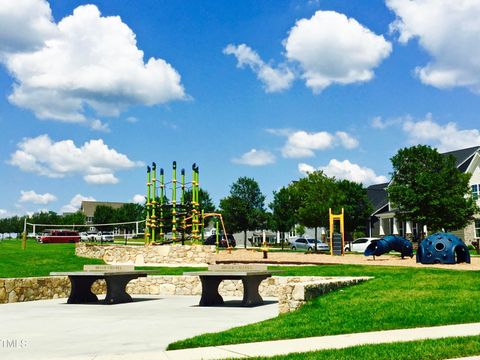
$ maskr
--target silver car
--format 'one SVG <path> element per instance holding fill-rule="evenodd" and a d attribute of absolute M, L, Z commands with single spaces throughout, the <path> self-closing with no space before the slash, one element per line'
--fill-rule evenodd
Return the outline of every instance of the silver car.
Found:
<path fill-rule="evenodd" d="M 290 244 L 291 249 L 294 251 L 298 249 L 299 250 L 314 251 L 315 249 L 315 241 L 317 244 L 317 250 L 320 251 L 328 251 L 330 247 L 326 244 L 318 240 L 307 238 L 301 237 L 292 241 Z"/>

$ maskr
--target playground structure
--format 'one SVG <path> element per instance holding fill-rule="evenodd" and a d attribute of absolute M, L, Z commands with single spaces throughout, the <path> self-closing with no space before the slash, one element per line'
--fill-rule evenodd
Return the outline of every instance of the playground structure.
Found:
<path fill-rule="evenodd" d="M 333 214 L 331 208 L 329 208 L 329 222 L 330 244 L 330 255 L 344 255 L 344 242 L 345 244 L 344 235 L 344 208 L 342 208 L 340 214 Z M 340 229 L 340 234 L 334 233 L 334 229 L 335 221 L 339 221 Z"/>
<path fill-rule="evenodd" d="M 413 257 L 413 247 L 412 243 L 408 240 L 402 237 L 394 235 L 387 235 L 380 239 L 372 242 L 366 249 L 364 253 L 365 256 L 379 256 L 388 253 L 393 250 L 401 253 L 402 259 L 407 256 Z"/>
<path fill-rule="evenodd" d="M 470 264 L 470 254 L 468 248 L 462 240 L 456 236 L 450 233 L 435 233 L 422 240 L 418 248 L 416 256 L 416 262 L 419 262 L 423 264 L 434 264 L 438 263 L 445 264 L 452 264 L 465 262 Z"/>
<path fill-rule="evenodd" d="M 157 177 L 157 167 L 154 161 L 151 167 L 147 165 L 147 185 L 145 237 L 148 244 L 181 241 L 183 245 L 186 240 L 191 240 L 193 244 L 203 243 L 204 239 L 204 228 L 205 220 L 211 217 L 215 219 L 216 226 L 217 248 L 219 240 L 219 220 L 224 234 L 227 234 L 223 220 L 222 215 L 218 213 L 205 213 L 200 204 L 199 167 L 194 163 L 192 166 L 192 178 L 190 182 L 186 182 L 185 169 L 181 169 L 180 182 L 177 176 L 177 166 L 176 161 L 173 161 L 172 168 L 172 178 L 170 182 L 165 182 L 165 173 L 162 167 L 159 171 L 159 177 Z M 167 186 L 171 184 L 171 200 L 167 199 Z M 171 239 L 166 239 L 166 233 L 171 227 Z M 191 199 L 186 199 L 186 193 L 189 189 L 191 193 Z M 180 196 L 178 200 L 178 189 L 180 192 Z"/>

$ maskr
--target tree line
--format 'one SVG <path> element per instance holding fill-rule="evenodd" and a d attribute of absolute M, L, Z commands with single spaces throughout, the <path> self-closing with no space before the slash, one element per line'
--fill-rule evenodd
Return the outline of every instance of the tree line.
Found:
<path fill-rule="evenodd" d="M 207 190 L 201 188 L 199 193 L 200 208 L 207 212 L 216 211 L 221 213 L 229 233 L 243 232 L 246 244 L 246 235 L 249 230 L 269 229 L 283 233 L 291 231 L 295 226 L 312 228 L 329 227 L 329 209 L 338 214 L 343 207 L 345 214 L 345 230 L 347 238 L 364 235 L 367 230 L 368 221 L 373 209 L 367 195 L 367 191 L 361 184 L 328 176 L 321 171 L 314 171 L 274 192 L 272 201 L 268 205 L 269 211 L 265 203 L 266 197 L 261 191 L 259 185 L 253 178 L 241 177 L 231 185 L 229 195 L 219 201 L 219 209 L 216 209 Z M 459 229 L 465 227 L 479 209 L 471 193 L 469 182 L 471 175 L 458 170 L 453 156 L 447 156 L 428 146 L 420 145 L 399 150 L 391 159 L 393 169 L 391 182 L 386 189 L 392 210 L 400 220 L 413 222 L 427 226 L 430 231 Z M 105 206 L 97 206 L 92 222 L 98 224 L 137 221 L 144 220 L 146 215 L 145 204 L 136 204 L 130 203 L 116 209 Z M 27 222 L 47 224 L 85 224 L 85 216 L 80 212 L 63 215 L 51 211 L 32 214 Z M 22 232 L 25 216 L 15 216 L 0 219 L 0 233 Z M 165 232 L 169 231 L 171 213 L 165 207 Z M 191 194 L 187 191 L 185 195 L 186 202 L 184 211 L 188 211 Z M 122 227 L 128 230 L 134 230 L 135 224 Z M 106 227 L 102 230 L 111 230 L 112 227 Z M 168 204 L 168 197 L 163 201 Z"/>

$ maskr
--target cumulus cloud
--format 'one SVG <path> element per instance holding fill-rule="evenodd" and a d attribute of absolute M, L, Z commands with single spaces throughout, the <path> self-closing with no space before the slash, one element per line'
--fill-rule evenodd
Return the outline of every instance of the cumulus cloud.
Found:
<path fill-rule="evenodd" d="M 347 84 L 370 81 L 374 75 L 373 69 L 391 54 L 392 46 L 382 35 L 377 35 L 354 19 L 333 11 L 318 11 L 309 19 L 300 19 L 290 30 L 288 36 L 283 42 L 287 64 L 283 64 L 276 69 L 266 64 L 254 50 L 244 44 L 238 46 L 228 45 L 224 50 L 224 54 L 232 54 L 236 56 L 238 61 L 238 67 L 250 66 L 264 84 L 267 92 L 279 91 L 289 88 L 295 77 L 300 77 L 305 80 L 307 86 L 316 93 L 320 92 L 331 84 Z M 299 66 L 298 74 L 291 69 L 295 66 Z"/>
<path fill-rule="evenodd" d="M 138 194 L 134 195 L 131 201 L 131 202 L 139 204 L 144 204 L 146 199 L 145 197 L 146 196 L 141 194 Z"/>
<path fill-rule="evenodd" d="M 391 52 L 393 46 L 381 35 L 377 35 L 354 19 L 333 11 L 318 11 L 309 19 L 300 19 L 290 31 L 288 38 L 284 42 L 287 58 L 292 61 L 298 61 L 303 71 L 302 78 L 306 80 L 306 85 L 315 92 L 319 92 L 328 86 L 335 83 L 342 84 L 370 81 L 374 75 L 373 69 L 379 65 Z"/>
<path fill-rule="evenodd" d="M 389 127 L 395 125 L 401 124 L 404 120 L 404 118 L 392 118 L 384 120 L 381 116 L 376 116 L 378 117 L 374 117 L 371 121 L 371 127 L 377 129 L 384 129 Z"/>
<path fill-rule="evenodd" d="M 23 191 L 22 189 L 21 194 L 21 195 L 18 201 L 22 203 L 27 202 L 27 203 L 42 204 L 46 205 L 47 204 L 53 202 L 57 200 L 57 197 L 51 193 L 39 194 L 32 190 L 28 191 Z"/>
<path fill-rule="evenodd" d="M 269 129 L 268 132 L 275 135 L 286 136 L 287 140 L 282 149 L 282 155 L 287 158 L 292 158 L 311 157 L 315 155 L 315 151 L 320 150 L 324 150 L 332 148 L 336 146 L 341 146 L 347 149 L 351 149 L 356 148 L 359 144 L 358 140 L 346 132 L 338 131 L 334 134 L 324 131 L 317 132 L 295 131 L 283 129 L 276 130 L 274 129 Z"/>
<path fill-rule="evenodd" d="M 0 209 L 0 218 L 3 218 L 8 216 L 8 211 L 4 209 Z"/>
<path fill-rule="evenodd" d="M 13 153 L 10 158 L 9 163 L 20 168 L 23 171 L 36 173 L 36 174 L 53 178 L 58 178 L 70 175 L 82 175 L 87 183 L 106 184 L 110 184 L 118 182 L 114 174 L 115 171 L 128 169 L 143 165 L 141 162 L 136 162 L 131 160 L 126 156 L 107 146 L 102 139 L 88 141 L 78 148 L 72 140 L 64 140 L 56 142 L 52 141 L 48 135 L 41 135 L 34 138 L 25 138 L 17 145 L 18 150 Z"/>
<path fill-rule="evenodd" d="M 63 213 L 74 212 L 78 211 L 80 209 L 82 201 L 96 201 L 96 199 L 92 197 L 88 196 L 85 196 L 81 194 L 76 194 L 70 201 L 70 202 L 62 207 L 60 211 Z"/>
<path fill-rule="evenodd" d="M 262 166 L 275 163 L 275 156 L 271 152 L 262 150 L 252 149 L 237 158 L 232 159 L 233 163 L 246 165 L 253 166 Z"/>
<path fill-rule="evenodd" d="M 480 46 L 478 40 L 480 36 L 480 26 L 478 20 L 480 16 L 480 2 L 476 0 L 386 0 L 387 6 L 396 13 L 397 18 L 391 25 L 391 30 L 399 32 L 399 42 L 406 43 L 412 39 L 418 39 L 418 43 L 432 58 L 430 62 L 415 69 L 417 75 L 423 83 L 439 88 L 466 87 L 475 92 L 480 93 Z"/>
<path fill-rule="evenodd" d="M 480 131 L 477 129 L 459 129 L 456 123 L 450 122 L 444 125 L 439 124 L 433 120 L 431 114 L 427 114 L 425 119 L 417 121 L 410 119 L 405 120 L 402 127 L 408 137 L 409 142 L 413 144 L 424 143 L 437 147 L 440 152 L 445 152 L 480 145 Z"/>
<path fill-rule="evenodd" d="M 237 67 L 242 68 L 248 66 L 257 76 L 257 77 L 264 85 L 266 92 L 278 92 L 289 88 L 295 76 L 291 70 L 286 65 L 280 65 L 279 67 L 275 68 L 265 63 L 255 51 L 245 44 L 241 44 L 237 46 L 230 44 L 224 48 L 223 53 L 227 55 L 234 55 L 237 60 Z"/>
<path fill-rule="evenodd" d="M 0 0 L 0 22 L 2 25 L 0 28 L 0 53 L 6 52 L 29 51 L 37 49 L 43 46 L 45 40 L 58 36 L 58 30 L 53 21 L 50 7 L 47 1 L 43 0 L 18 0 L 14 1 L 8 0 Z"/>
<path fill-rule="evenodd" d="M 99 116 L 116 116 L 130 105 L 153 105 L 186 98 L 179 74 L 169 63 L 162 59 L 151 58 L 144 62 L 144 54 L 137 46 L 134 32 L 117 16 L 102 16 L 96 5 L 86 5 L 77 7 L 70 16 L 65 17 L 57 23 L 53 22 L 50 8 L 44 0 L 24 0 L 18 1 L 1 0 L 0 23 L 5 25 L 5 21 L 12 26 L 3 26 L 0 32 L 0 49 L 4 49 L 2 60 L 14 79 L 13 93 L 9 97 L 9 101 L 16 105 L 33 111 L 38 118 L 74 122 L 84 122 L 89 121 L 86 114 L 91 109 Z M 101 123 L 95 121 L 90 124 L 95 129 L 105 130 Z M 23 5 L 12 10 L 19 2 Z"/>
<path fill-rule="evenodd" d="M 386 177 L 382 175 L 376 175 L 372 169 L 358 165 L 347 160 L 340 161 L 333 158 L 326 166 L 321 166 L 316 169 L 312 166 L 301 162 L 298 166 L 298 170 L 303 174 L 307 174 L 316 170 L 322 170 L 327 176 L 334 177 L 338 179 L 344 179 L 363 184 L 366 186 L 371 184 L 382 183 L 387 181 Z"/>

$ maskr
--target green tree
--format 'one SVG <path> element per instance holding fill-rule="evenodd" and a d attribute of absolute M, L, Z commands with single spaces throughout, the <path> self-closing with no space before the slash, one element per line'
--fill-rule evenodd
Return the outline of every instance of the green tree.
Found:
<path fill-rule="evenodd" d="M 335 212 L 339 212 L 341 208 L 344 208 L 345 218 L 345 233 L 347 239 L 351 240 L 354 232 L 361 232 L 365 233 L 368 219 L 373 210 L 371 203 L 367 195 L 367 191 L 362 184 L 353 182 L 348 180 L 337 180 L 336 184 L 338 197 L 336 197 L 334 206 Z"/>
<path fill-rule="evenodd" d="M 94 224 L 100 224 L 113 223 L 117 221 L 117 212 L 110 206 L 102 205 L 98 205 L 95 210 L 94 214 L 93 219 Z M 98 229 L 104 231 L 111 231 L 113 230 L 113 226 L 109 225 L 111 226 L 97 226 Z"/>
<path fill-rule="evenodd" d="M 298 207 L 298 200 L 288 187 L 283 187 L 278 191 L 273 191 L 273 201 L 269 205 L 270 209 L 272 209 L 271 224 L 271 229 L 282 233 L 282 238 L 281 243 L 283 249 L 284 241 L 284 233 L 289 231 L 296 225 L 296 211 Z"/>
<path fill-rule="evenodd" d="M 266 213 L 264 206 L 265 197 L 261 192 L 258 184 L 254 179 L 246 177 L 240 177 L 231 187 L 229 196 L 220 200 L 220 206 L 225 224 L 227 228 L 231 233 L 244 231 L 244 244 L 246 249 L 247 241 L 247 231 L 258 229 L 264 226 L 267 220 Z"/>
<path fill-rule="evenodd" d="M 440 155 L 436 149 L 423 145 L 419 145 L 399 150 L 397 154 L 391 158 L 393 169 L 391 185 L 387 189 L 390 201 L 395 209 L 396 217 L 404 221 L 411 221 L 425 225 L 432 231 L 443 229 L 448 231 L 465 227 L 478 209 L 470 193 L 469 180 L 471 175 L 457 170 L 453 156 Z"/>
<path fill-rule="evenodd" d="M 211 198 L 209 193 L 205 190 L 201 188 L 200 187 L 198 198 L 199 196 L 200 212 L 202 209 L 206 213 L 208 213 L 215 212 L 215 206 Z M 185 191 L 185 201 L 188 206 L 188 209 L 191 210 L 191 205 L 192 193 L 191 189 L 189 189 Z"/>
<path fill-rule="evenodd" d="M 336 184 L 334 179 L 327 176 L 321 171 L 315 171 L 310 173 L 305 177 L 291 184 L 290 188 L 293 193 L 293 198 L 298 202 L 297 219 L 299 224 L 315 229 L 315 238 L 317 238 L 317 227 L 329 227 L 329 208 L 334 208 L 334 205 L 337 204 L 336 197 L 338 196 Z M 318 246 L 315 242 L 315 248 Z"/>
<path fill-rule="evenodd" d="M 60 219 L 61 224 L 70 225 L 81 225 L 85 224 L 85 215 L 80 211 L 76 211 L 78 212 L 66 214 L 60 217 L 59 221 Z"/>
<path fill-rule="evenodd" d="M 122 205 L 118 210 L 114 210 L 114 214 L 115 222 L 127 222 L 140 221 L 145 219 L 146 215 L 144 206 L 140 204 L 134 203 L 127 203 Z M 120 228 L 132 231 L 136 229 L 136 223 L 121 225 Z"/>

